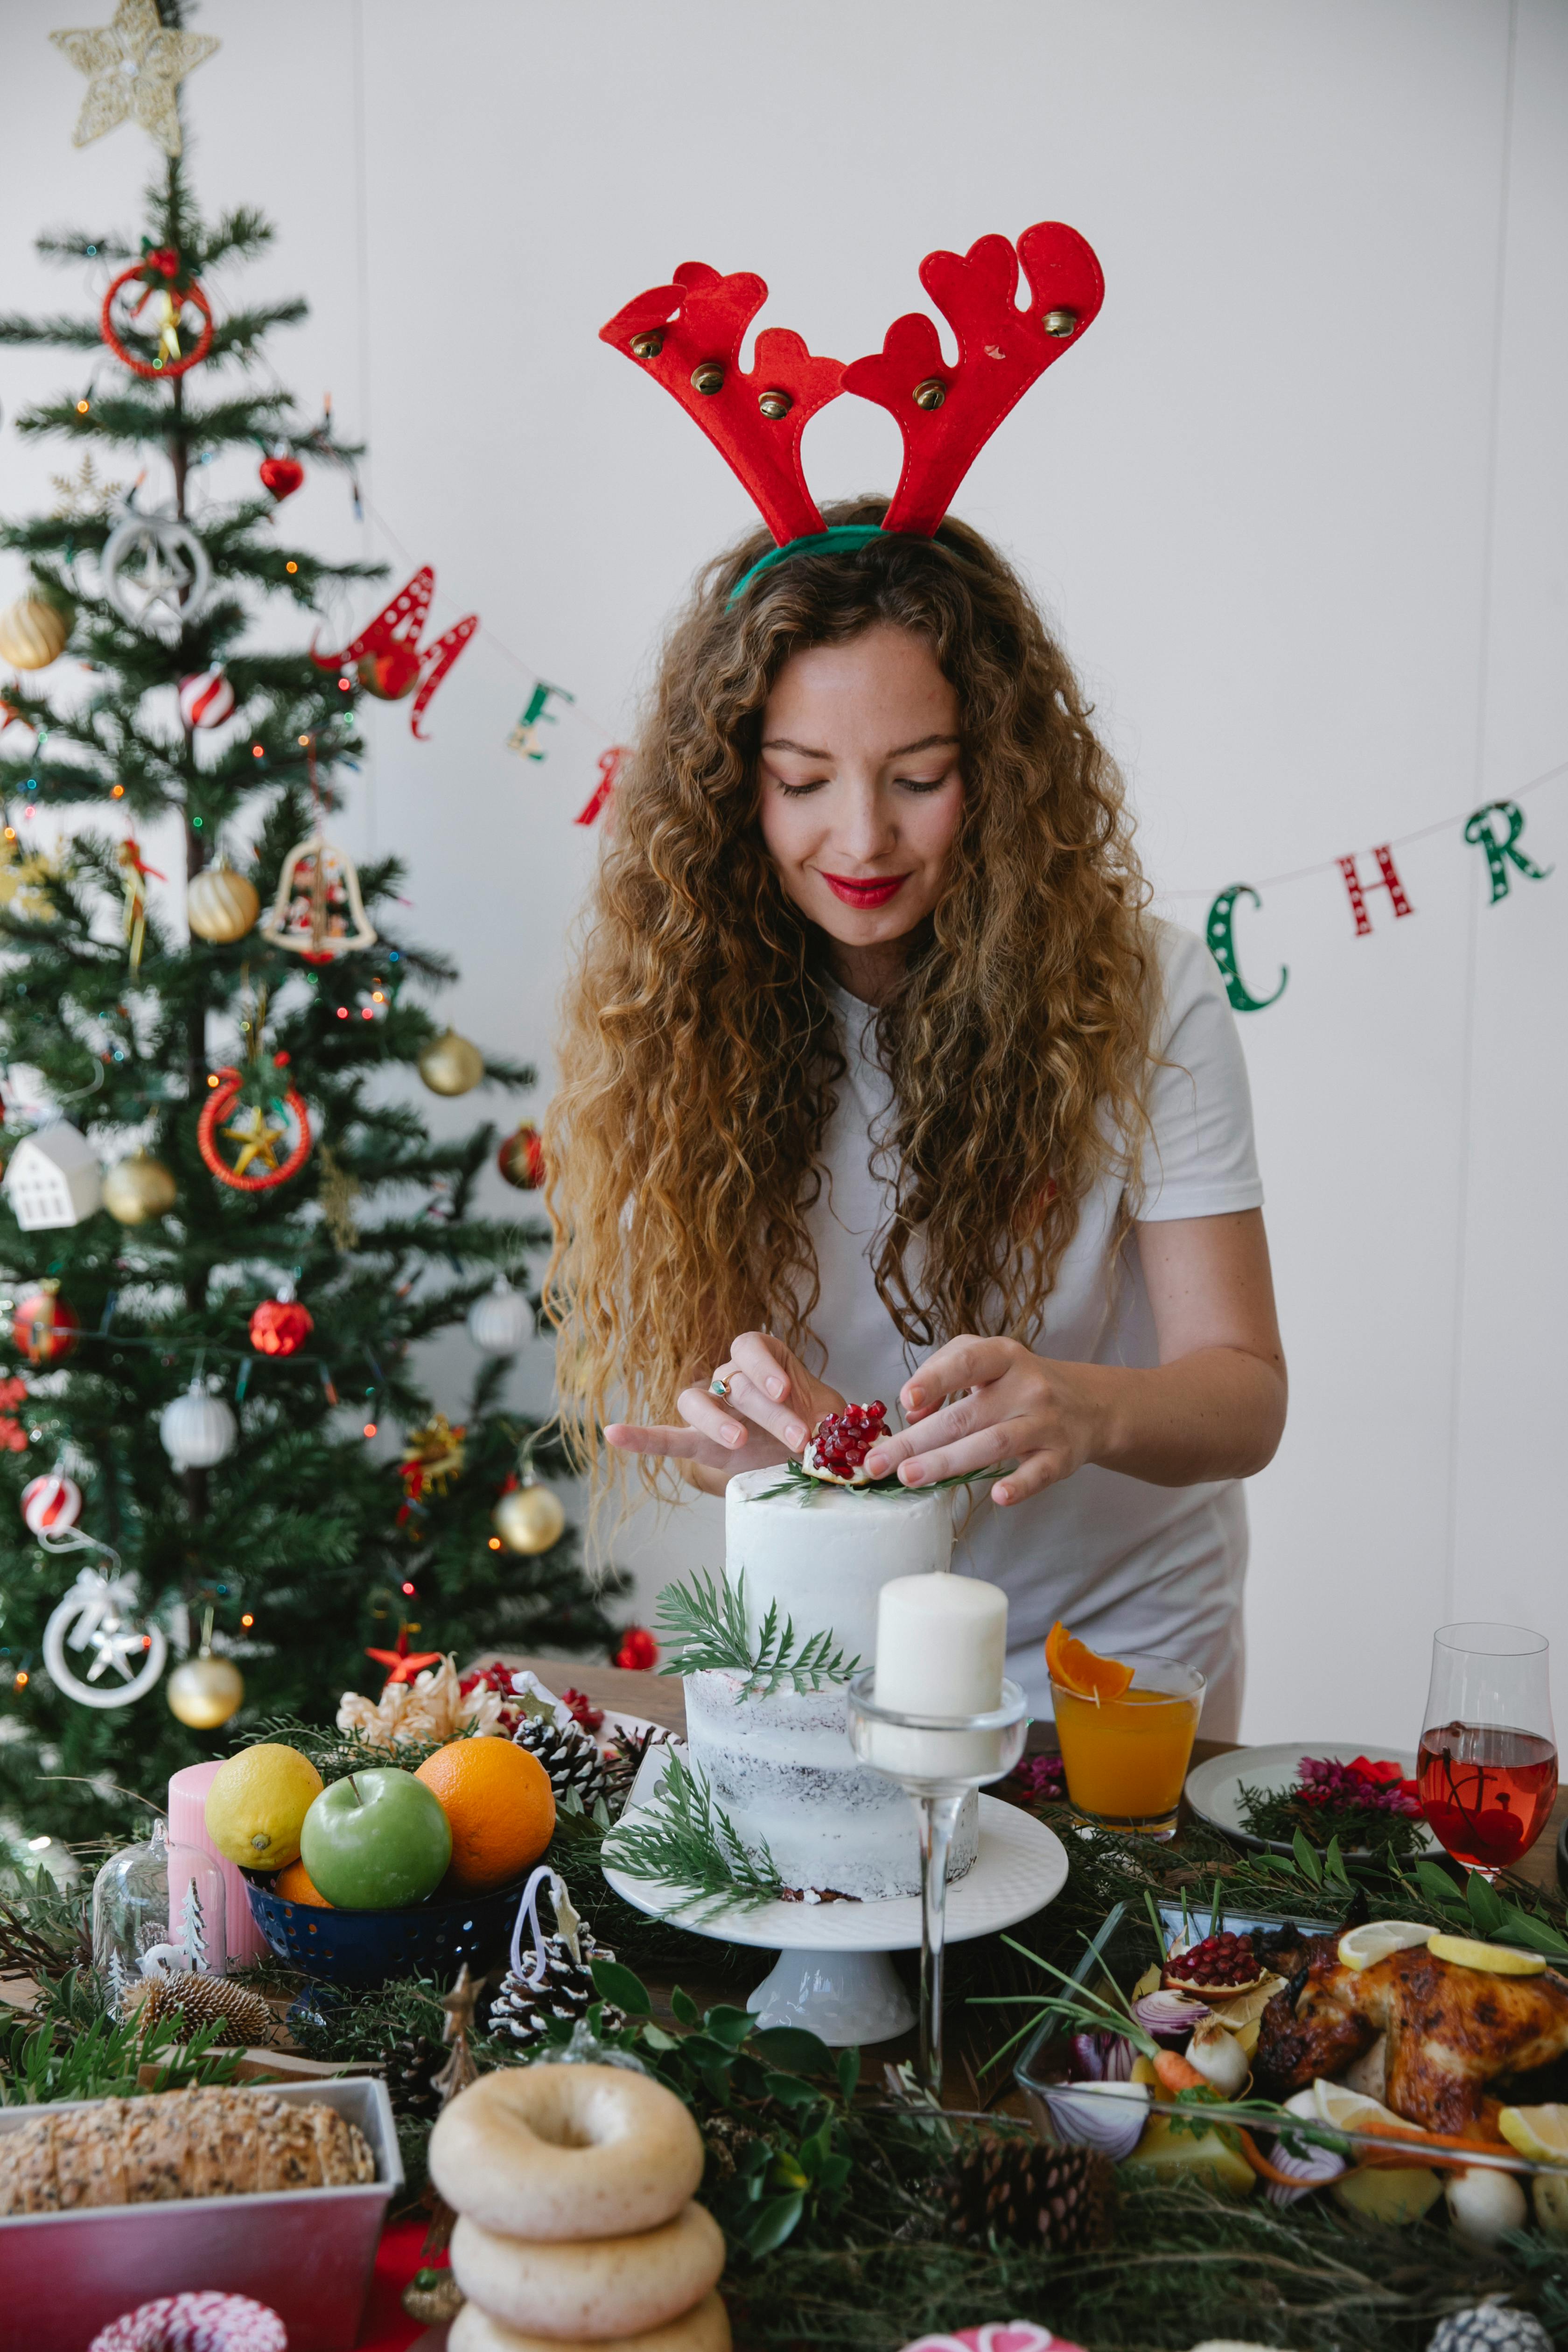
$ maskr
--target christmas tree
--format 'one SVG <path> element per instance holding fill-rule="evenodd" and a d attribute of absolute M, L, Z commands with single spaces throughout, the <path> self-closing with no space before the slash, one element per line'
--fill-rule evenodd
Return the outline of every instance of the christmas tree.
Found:
<path fill-rule="evenodd" d="M 138 117 L 172 154 L 148 194 L 145 236 L 50 235 L 38 249 L 87 278 L 91 306 L 79 316 L 0 320 L 0 341 L 68 353 L 74 382 L 15 424 L 65 445 L 79 468 L 62 510 L 0 525 L 0 545 L 25 558 L 31 586 L 0 618 L 0 652 L 16 675 L 0 687 L 0 1061 L 6 1072 L 0 1275 L 11 1323 L 0 1357 L 0 1818 L 5 1836 L 101 1834 L 110 1784 L 161 1801 L 168 1774 L 274 1714 L 330 1721 L 344 1689 L 383 1687 L 366 1650 L 470 1654 L 492 1646 L 601 1649 L 612 1629 L 544 1484 L 497 1509 L 505 1493 L 563 1465 L 546 1440 L 503 1407 L 509 1356 L 531 1320 L 521 1297 L 486 1297 L 500 1273 L 525 1280 L 543 1224 L 476 1215 L 475 1185 L 499 1139 L 490 1126 L 438 1144 L 390 1073 L 420 1066 L 438 1092 L 464 1092 L 482 1076 L 478 1052 L 441 1031 L 423 998 L 453 975 L 442 959 L 395 935 L 395 861 L 361 871 L 321 841 L 359 760 L 361 695 L 427 694 L 433 672 L 405 630 L 342 670 L 310 657 L 330 593 L 368 614 L 376 566 L 326 563 L 289 541 L 283 502 L 310 465 L 352 469 L 358 452 L 298 411 L 265 357 L 272 332 L 304 316 L 302 302 L 210 310 L 205 283 L 263 252 L 271 232 L 254 211 L 204 223 L 189 193 L 173 93 L 161 118 Z M 410 1351 L 478 1306 L 473 1392 L 439 1418 Z M 136 834 L 172 812 L 184 828 L 185 874 L 153 877 Z M 67 1678 L 100 1698 L 199 1652 L 209 1624 L 214 1660 L 111 1707 L 68 1695 Z M 258 614 L 289 606 L 292 651 L 258 647 Z M 529 1129 L 501 1148 L 514 1182 L 537 1181 Z M 45 1636 L 80 1570 L 105 1579 L 57 1621 L 51 1674 Z M 531 1084 L 531 1070 L 486 1058 L 483 1082 L 508 1092 Z M 244 1706 L 226 1726 L 195 1731 L 175 1718 L 231 1710 L 237 1669 Z M 402 1464 L 368 1444 L 379 1428 L 405 1433 Z M 42 846 L 53 812 L 70 821 L 58 848 Z M 137 477 L 131 497 L 108 495 L 106 476 Z"/>

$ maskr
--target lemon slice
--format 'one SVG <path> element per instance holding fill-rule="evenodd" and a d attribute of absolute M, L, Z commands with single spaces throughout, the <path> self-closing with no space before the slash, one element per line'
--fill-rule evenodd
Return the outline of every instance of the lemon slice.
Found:
<path fill-rule="evenodd" d="M 1517 1977 L 1531 1976 L 1545 1972 L 1547 1962 L 1543 1956 L 1511 1947 L 1438 1932 L 1431 1937 L 1428 1948 L 1436 1958 L 1480 1971 Z"/>
<path fill-rule="evenodd" d="M 1340 1939 L 1337 1955 L 1342 1964 L 1358 1972 L 1400 1951 L 1427 1946 L 1435 1931 L 1428 1926 L 1402 1920 L 1370 1921 L 1347 1931 Z"/>
<path fill-rule="evenodd" d="M 1499 2127 L 1509 2143 L 1526 2158 L 1536 2162 L 1568 2163 L 1568 2105 L 1553 2103 L 1526 2107 L 1506 2106 L 1498 2116 Z"/>
<path fill-rule="evenodd" d="M 1409 2123 L 1378 2100 L 1324 2078 L 1319 2078 L 1312 2086 L 1319 2117 L 1335 2129 L 1349 2132 L 1365 2128 L 1369 2125 L 1392 2126 L 1417 2138 L 1423 2136 L 1420 2127 Z"/>

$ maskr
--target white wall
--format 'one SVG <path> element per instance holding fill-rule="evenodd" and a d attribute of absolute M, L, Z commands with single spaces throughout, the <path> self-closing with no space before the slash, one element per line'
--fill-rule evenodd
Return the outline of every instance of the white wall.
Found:
<path fill-rule="evenodd" d="M 1150 872 L 1189 922 L 1223 883 L 1295 871 L 1461 814 L 1568 759 L 1564 246 L 1568 243 L 1568 9 L 1550 0 L 1147 0 L 798 1 L 788 12 L 716 1 L 278 0 L 211 0 L 196 21 L 226 45 L 187 89 L 203 201 L 261 203 L 281 236 L 251 284 L 310 295 L 312 322 L 274 346 L 286 380 L 372 436 L 372 520 L 359 532 L 338 478 L 314 475 L 287 517 L 322 547 L 437 563 L 442 621 L 477 607 L 487 626 L 436 701 L 423 749 L 395 708 L 373 716 L 376 753 L 347 837 L 407 854 L 414 925 L 463 960 L 458 1025 L 547 1064 L 564 931 L 595 846 L 574 824 L 603 743 L 625 728 L 663 616 L 697 562 L 748 520 L 742 494 L 689 425 L 595 337 L 609 312 L 689 255 L 770 279 L 769 320 L 845 358 L 876 347 L 927 249 L 1061 216 L 1099 248 L 1110 288 L 1100 322 L 981 456 L 959 504 L 1026 565 L 1089 680 L 1134 789 Z M 1480 858 L 1450 826 L 1397 853 L 1417 915 L 1357 941 L 1333 872 L 1271 888 L 1240 931 L 1250 971 L 1291 970 L 1281 1003 L 1245 1021 L 1294 1401 L 1279 1458 L 1254 1486 L 1248 1734 L 1415 1740 L 1433 1625 L 1467 1611 L 1521 1617 L 1568 1643 L 1562 1542 L 1567 1249 L 1561 1213 L 1568 787 L 1530 800 L 1527 845 L 1559 875 L 1487 907 Z M 0 305 L 75 297 L 28 249 L 41 222 L 128 223 L 153 151 L 129 127 L 79 154 L 68 143 L 81 84 L 44 39 L 60 0 L 10 0 L 0 215 Z M 890 481 L 891 423 L 849 400 L 812 425 L 806 460 L 820 496 Z M 535 670 L 578 693 L 543 767 L 519 763 L 503 741 Z M 59 465 L 0 433 L 0 506 L 15 512 Z M 639 1549 L 643 1571 L 716 1546 L 714 1513 L 694 1511 Z M 70 378 L 55 358 L 1 353 L 4 408 Z"/>

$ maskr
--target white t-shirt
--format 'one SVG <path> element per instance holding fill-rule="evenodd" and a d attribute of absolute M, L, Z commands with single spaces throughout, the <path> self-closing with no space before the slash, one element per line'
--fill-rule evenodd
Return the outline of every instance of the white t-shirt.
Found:
<path fill-rule="evenodd" d="M 1241 1486 L 1234 1480 L 1169 1489 L 1094 1466 L 1000 1512 L 985 1499 L 960 1507 L 955 1566 L 1001 1586 L 1009 1593 L 1009 1669 L 1041 1716 L 1051 1708 L 1042 1642 L 1057 1617 L 1097 1650 L 1173 1655 L 1208 1676 L 1203 1727 L 1207 1737 L 1237 1737 L 1244 1668 L 1241 1605 L 1248 1536 Z M 1247 1073 L 1235 1022 L 1216 966 L 1200 940 L 1170 923 L 1153 922 L 1165 995 L 1151 1095 L 1152 1138 L 1144 1166 L 1141 1221 L 1169 1221 L 1247 1210 L 1261 1205 Z M 891 1083 L 875 1054 L 875 1013 L 846 992 L 835 989 L 848 1066 L 823 1145 L 824 1188 L 809 1216 L 821 1284 L 812 1325 L 826 1353 L 824 1375 L 849 1400 L 882 1399 L 896 1427 L 899 1391 L 926 1351 L 904 1343 L 877 1293 L 871 1271 L 874 1240 L 892 1208 L 891 1190 L 870 1169 L 875 1137 L 892 1105 Z M 1152 1368 L 1160 1358 L 1135 1241 L 1130 1236 L 1113 1270 L 1107 1260 L 1122 1187 L 1112 1175 L 1087 1197 L 1038 1326 L 1024 1337 L 1037 1354 L 1066 1360 Z"/>

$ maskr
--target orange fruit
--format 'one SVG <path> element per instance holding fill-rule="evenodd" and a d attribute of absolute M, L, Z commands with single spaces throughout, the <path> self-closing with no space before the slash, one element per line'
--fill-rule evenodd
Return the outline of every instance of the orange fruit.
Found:
<path fill-rule="evenodd" d="M 1099 1655 L 1070 1633 L 1060 1620 L 1054 1624 L 1045 1644 L 1046 1662 L 1053 1681 L 1072 1695 L 1100 1702 L 1115 1699 L 1126 1692 L 1134 1678 L 1134 1668 L 1116 1660 Z"/>
<path fill-rule="evenodd" d="M 502 1885 L 541 1858 L 551 1840 L 555 1826 L 555 1802 L 549 1775 L 534 1755 L 500 1736 L 467 1738 L 449 1742 L 420 1764 L 415 1776 L 434 1792 L 447 1815 L 452 1835 L 452 1857 L 446 1885 L 467 1894 Z"/>
<path fill-rule="evenodd" d="M 308 1874 L 302 1861 L 297 1859 L 279 1873 L 273 1883 L 273 1891 L 288 1901 L 317 1907 L 334 1908 L 319 1891 Z"/>

